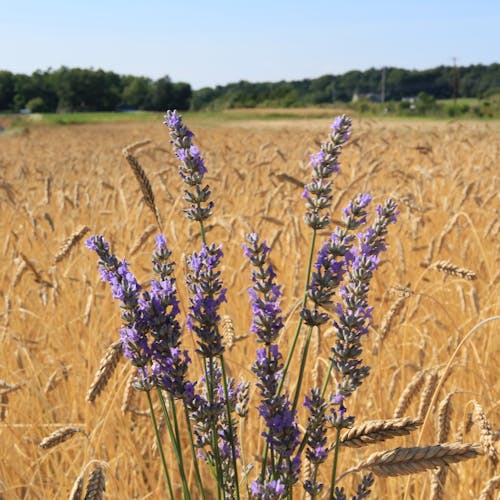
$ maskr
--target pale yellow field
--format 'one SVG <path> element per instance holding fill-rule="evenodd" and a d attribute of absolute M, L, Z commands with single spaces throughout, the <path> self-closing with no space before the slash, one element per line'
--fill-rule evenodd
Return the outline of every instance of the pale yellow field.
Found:
<path fill-rule="evenodd" d="M 57 265 L 54 259 L 65 239 L 82 225 L 106 236 L 118 257 L 126 256 L 141 282 L 149 278 L 149 262 L 154 243 L 154 233 L 132 255 L 131 250 L 154 218 L 142 200 L 138 184 L 120 151 L 128 144 L 150 137 L 153 143 L 136 154 L 150 179 L 178 267 L 179 288 L 186 306 L 186 291 L 182 284 L 183 256 L 201 246 L 195 230 L 180 213 L 182 185 L 164 126 L 158 123 L 34 128 L 23 134 L 0 136 L 0 385 L 0 498 L 66 499 L 76 477 L 90 460 L 105 461 L 106 499 L 167 498 L 159 458 L 152 446 L 154 440 L 147 414 L 120 411 L 130 367 L 123 359 L 103 393 L 92 406 L 84 398 L 106 347 L 118 338 L 119 312 L 107 287 L 99 279 L 95 256 L 80 243 Z M 377 122 L 366 119 L 354 122 L 353 138 L 342 154 L 342 174 L 335 180 L 334 219 L 340 219 L 340 210 L 356 193 L 369 191 L 377 204 L 390 195 L 399 201 L 401 213 L 398 224 L 390 228 L 389 248 L 373 283 L 374 329 L 365 343 L 365 360 L 373 372 L 347 407 L 358 421 L 391 418 L 403 390 L 418 370 L 437 369 L 440 383 L 423 427 L 410 435 L 365 448 L 342 450 L 340 470 L 345 470 L 377 450 L 436 443 L 436 421 L 439 402 L 452 391 L 453 410 L 448 441 L 480 442 L 479 428 L 466 424 L 475 399 L 482 405 L 497 440 L 500 412 L 498 320 L 486 322 L 460 343 L 475 326 L 499 314 L 498 165 L 500 154 L 500 123 Z M 224 244 L 223 278 L 230 292 L 223 313 L 232 317 L 237 335 L 247 335 L 251 319 L 246 290 L 250 283 L 250 271 L 241 251 L 244 234 L 255 229 L 273 245 L 272 259 L 284 291 L 283 309 L 289 317 L 281 343 L 284 352 L 296 325 L 298 311 L 293 308 L 302 295 L 310 231 L 303 222 L 302 189 L 280 173 L 308 183 L 308 157 L 327 136 L 328 119 L 263 122 L 188 122 L 205 157 L 216 210 L 208 240 Z M 476 498 L 489 479 L 498 474 L 486 456 L 449 467 L 444 498 Z M 411 476 L 375 480 L 373 498 L 430 498 L 430 471 Z M 250 369 L 256 345 L 250 336 L 236 345 L 226 358 L 233 377 L 254 380 Z M 414 292 L 394 319 L 377 355 L 372 352 L 384 316 L 398 298 L 390 288 L 404 284 Z M 333 338 L 328 330 L 320 334 L 307 375 L 304 387 L 309 388 L 324 372 Z M 242 438 L 247 462 L 254 462 L 263 446 L 253 398 Z M 49 451 L 38 448 L 41 439 L 67 424 L 86 430 Z M 445 259 L 478 275 L 474 282 L 428 268 L 430 263 Z M 132 410 L 147 410 L 146 398 L 138 392 L 132 402 Z M 351 494 L 361 475 L 353 473 L 343 483 Z M 420 396 L 416 396 L 405 414 L 416 417 Z M 287 384 L 294 389 L 297 359 Z M 175 476 L 174 454 L 167 452 Z M 186 347 L 192 347 L 191 335 L 186 332 Z M 213 480 L 201 464 L 208 485 Z M 301 498 L 303 489 L 297 488 L 294 498 Z M 16 387 L 10 391 L 4 381 Z"/>

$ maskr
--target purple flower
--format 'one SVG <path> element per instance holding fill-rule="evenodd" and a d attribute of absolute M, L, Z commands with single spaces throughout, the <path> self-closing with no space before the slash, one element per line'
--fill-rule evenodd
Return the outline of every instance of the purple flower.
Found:
<path fill-rule="evenodd" d="M 262 484 L 257 481 L 253 482 L 250 487 L 252 496 L 258 497 L 261 500 L 277 500 L 283 497 L 286 493 L 286 488 L 284 484 L 278 479 L 276 480 L 272 480 L 266 483 Z"/>
<path fill-rule="evenodd" d="M 336 304 L 337 318 L 334 322 L 337 339 L 332 349 L 331 359 L 335 370 L 342 374 L 339 382 L 338 393 L 346 397 L 350 396 L 361 384 L 364 378 L 368 377 L 370 366 L 363 366 L 360 358 L 362 351 L 361 338 L 368 333 L 372 318 L 372 308 L 368 303 L 368 295 L 373 274 L 379 264 L 379 255 L 385 248 L 385 237 L 388 225 L 394 222 L 397 214 L 396 205 L 392 200 L 388 200 L 382 208 L 377 209 L 377 217 L 373 225 L 364 232 L 358 235 L 358 247 L 349 249 L 349 265 L 347 271 L 347 283 L 341 286 L 339 294 L 343 302 Z"/>
<path fill-rule="evenodd" d="M 101 235 L 94 235 L 86 241 L 86 246 L 97 253 L 99 257 L 98 264 L 102 279 L 110 284 L 112 292 L 114 298 L 121 301 L 121 316 L 123 324 L 120 330 L 120 335 L 125 356 L 130 359 L 133 365 L 137 366 L 145 387 L 150 383 L 145 381 L 148 376 L 147 367 L 151 358 L 151 351 L 147 336 L 147 327 L 139 307 L 139 293 L 141 288 L 134 275 L 130 272 L 128 264 L 125 260 L 120 262 L 115 255 L 111 254 L 109 245 Z"/>
<path fill-rule="evenodd" d="M 244 254 L 255 268 L 251 273 L 253 285 L 248 291 L 253 314 L 252 319 L 252 324 L 250 330 L 257 335 L 259 342 L 270 344 L 275 341 L 283 327 L 283 323 L 280 305 L 281 290 L 274 280 L 276 276 L 271 264 L 267 264 L 268 257 L 270 250 L 265 241 L 259 244 L 259 237 L 257 233 L 251 233 L 247 235 L 248 246 L 243 244 Z"/>
<path fill-rule="evenodd" d="M 182 123 L 182 116 L 175 111 L 167 111 L 164 123 L 169 129 L 169 133 L 174 149 L 175 154 L 181 162 L 179 169 L 179 175 L 190 189 L 184 191 L 184 199 L 190 206 L 184 211 L 189 219 L 201 222 L 208 219 L 212 215 L 213 202 L 209 201 L 210 193 L 208 185 L 202 188 L 201 185 L 207 172 L 203 159 L 197 146 L 192 144 L 192 137 L 195 135 Z"/>
<path fill-rule="evenodd" d="M 312 182 L 306 185 L 302 197 L 306 199 L 306 208 L 305 221 L 308 226 L 315 230 L 319 230 L 328 226 L 330 221 L 329 215 L 324 213 L 330 206 L 333 198 L 331 189 L 332 185 L 331 176 L 339 171 L 339 164 L 338 159 L 342 149 L 343 144 L 347 141 L 350 135 L 351 120 L 345 115 L 336 118 L 332 126 L 333 131 L 326 142 L 322 144 L 319 152 L 311 155 L 309 166 L 312 168 Z"/>
<path fill-rule="evenodd" d="M 208 246 L 204 244 L 200 253 L 193 253 L 188 259 L 188 264 L 191 271 L 185 280 L 191 293 L 187 326 L 197 334 L 199 347 L 196 351 L 204 357 L 214 357 L 223 353 L 222 337 L 219 332 L 217 326 L 220 319 L 218 312 L 220 305 L 226 301 L 226 291 L 220 279 L 220 273 L 217 268 L 223 255 L 221 248 L 214 245 Z"/>

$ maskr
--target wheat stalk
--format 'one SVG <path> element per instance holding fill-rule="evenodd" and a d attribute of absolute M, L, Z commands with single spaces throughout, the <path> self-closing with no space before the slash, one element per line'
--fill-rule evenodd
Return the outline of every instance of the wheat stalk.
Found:
<path fill-rule="evenodd" d="M 367 421 L 348 430 L 341 438 L 340 443 L 344 446 L 357 448 L 396 437 L 410 434 L 410 433 L 421 425 L 422 421 L 418 419 L 408 417 L 391 419 Z"/>
<path fill-rule="evenodd" d="M 149 237 L 156 231 L 156 225 L 152 224 L 151 223 L 144 231 L 135 242 L 130 251 L 130 254 L 133 255 L 139 250 L 140 250 Z"/>
<path fill-rule="evenodd" d="M 64 240 L 55 257 L 55 262 L 57 263 L 63 260 L 71 251 L 77 244 L 90 230 L 89 226 L 83 225 L 71 234 L 68 238 Z"/>
<path fill-rule="evenodd" d="M 68 500 L 81 500 L 82 495 L 83 491 L 85 472 L 85 467 L 84 469 L 75 480 L 69 495 Z"/>
<path fill-rule="evenodd" d="M 481 492 L 479 496 L 479 500 L 494 500 L 493 494 L 496 490 L 500 488 L 500 475 L 497 475 L 489 480 Z"/>
<path fill-rule="evenodd" d="M 404 303 L 407 297 L 403 296 L 397 299 L 392 305 L 381 321 L 380 330 L 379 328 L 378 334 L 374 343 L 373 354 L 378 354 L 381 345 L 386 338 L 387 334 L 390 330 L 394 317 L 402 310 Z"/>
<path fill-rule="evenodd" d="M 448 260 L 441 260 L 433 263 L 429 268 L 454 276 L 463 278 L 467 280 L 473 280 L 477 279 L 477 275 L 474 271 L 464 268 L 459 267 Z"/>
<path fill-rule="evenodd" d="M 234 345 L 235 341 L 235 334 L 234 325 L 232 319 L 227 315 L 223 315 L 221 318 L 222 342 L 225 348 L 229 351 L 231 351 Z"/>
<path fill-rule="evenodd" d="M 104 471 L 102 465 L 98 464 L 94 469 L 89 476 L 89 478 L 84 499 L 85 500 L 101 500 L 103 496 L 103 492 L 105 491 L 105 480 Z"/>
<path fill-rule="evenodd" d="M 356 472 L 367 469 L 379 476 L 384 477 L 391 477 L 412 474 L 421 472 L 438 467 L 446 466 L 476 457 L 482 454 L 480 443 L 469 444 L 445 443 L 431 446 L 403 448 L 398 448 L 388 451 L 376 452 L 355 467 L 348 470 L 339 476 L 339 481 L 347 475 Z"/>
<path fill-rule="evenodd" d="M 155 200 L 150 181 L 135 156 L 131 152 L 127 146 L 122 152 L 125 158 L 129 164 L 139 184 L 145 202 L 148 207 L 153 212 L 160 231 L 163 231 L 160 215 L 155 203 Z"/>
<path fill-rule="evenodd" d="M 479 427 L 480 433 L 480 442 L 485 452 L 489 458 L 494 470 L 495 470 L 499 462 L 498 455 L 494 442 L 494 434 L 487 417 L 482 407 L 475 399 L 472 403 L 474 406 L 473 419 L 474 423 Z"/>
<path fill-rule="evenodd" d="M 439 380 L 438 371 L 434 368 L 427 376 L 427 380 L 424 388 L 421 395 L 417 416 L 423 420 L 428 410 Z"/>
<path fill-rule="evenodd" d="M 121 341 L 119 340 L 114 342 L 109 346 L 101 360 L 100 364 L 89 389 L 86 398 L 87 402 L 94 402 L 98 395 L 103 391 L 114 371 L 122 354 L 122 348 Z"/>
<path fill-rule="evenodd" d="M 393 416 L 395 418 L 399 418 L 403 416 L 415 396 L 420 390 L 425 380 L 425 377 L 427 373 L 427 370 L 421 370 L 415 374 L 404 390 L 399 399 L 395 410 Z"/>
<path fill-rule="evenodd" d="M 70 426 L 68 426 L 57 430 L 45 438 L 40 442 L 39 447 L 43 449 L 49 449 L 54 447 L 68 440 L 77 433 L 82 433 L 87 435 L 85 431 L 82 428 Z"/>

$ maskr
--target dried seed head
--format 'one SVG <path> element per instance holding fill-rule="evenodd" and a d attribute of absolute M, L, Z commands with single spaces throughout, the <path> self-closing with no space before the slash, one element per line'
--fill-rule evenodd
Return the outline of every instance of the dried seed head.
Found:
<path fill-rule="evenodd" d="M 221 317 L 222 341 L 223 345 L 229 352 L 233 348 L 235 341 L 235 334 L 234 325 L 231 319 L 228 315 L 224 315 Z"/>
<path fill-rule="evenodd" d="M 494 470 L 496 469 L 499 461 L 498 454 L 495 445 L 494 433 L 493 432 L 490 424 L 482 407 L 477 401 L 473 401 L 474 408 L 473 419 L 474 423 L 479 427 L 481 444 L 485 452 L 489 458 Z"/>
<path fill-rule="evenodd" d="M 464 268 L 459 267 L 448 260 L 441 260 L 433 263 L 429 268 L 437 270 L 450 275 L 459 277 L 463 278 L 467 280 L 473 280 L 477 279 L 477 275 L 474 271 Z"/>
<path fill-rule="evenodd" d="M 103 496 L 103 492 L 105 491 L 105 480 L 104 471 L 100 463 L 94 469 L 89 476 L 86 492 L 84 500 L 101 500 Z"/>
<path fill-rule="evenodd" d="M 49 449 L 54 447 L 68 440 L 77 433 L 82 433 L 86 435 L 85 431 L 81 428 L 69 426 L 57 430 L 45 438 L 40 442 L 39 447 L 43 449 Z"/>
<path fill-rule="evenodd" d="M 71 251 L 77 244 L 90 230 L 89 226 L 83 225 L 74 232 L 66 239 L 64 241 L 58 251 L 55 257 L 55 262 L 57 263 L 63 260 Z"/>
<path fill-rule="evenodd" d="M 99 367 L 95 375 L 85 399 L 89 402 L 93 402 L 103 390 L 107 384 L 115 369 L 122 354 L 122 348 L 121 341 L 119 340 L 114 342 L 109 346 L 102 359 Z"/>

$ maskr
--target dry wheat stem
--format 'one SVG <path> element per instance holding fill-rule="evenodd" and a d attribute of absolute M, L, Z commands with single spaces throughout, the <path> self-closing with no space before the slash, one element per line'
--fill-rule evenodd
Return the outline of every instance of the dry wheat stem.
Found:
<path fill-rule="evenodd" d="M 352 428 L 342 435 L 340 442 L 342 446 L 353 447 L 357 448 L 396 437 L 410 434 L 414 430 L 420 426 L 422 422 L 418 419 L 407 417 L 402 418 L 397 418 L 393 419 L 368 421 Z"/>
<path fill-rule="evenodd" d="M 70 426 L 68 426 L 57 430 L 45 438 L 40 442 L 39 447 L 43 449 L 49 449 L 54 447 L 66 441 L 76 434 L 78 433 L 82 433 L 87 436 L 86 432 L 82 428 Z"/>
<path fill-rule="evenodd" d="M 398 448 L 388 451 L 376 452 L 355 467 L 344 472 L 338 479 L 339 481 L 348 474 L 366 469 L 370 470 L 377 475 L 383 477 L 389 477 L 412 474 L 474 458 L 482 454 L 480 443 L 469 444 L 445 443 L 431 446 L 403 448 Z"/>
<path fill-rule="evenodd" d="M 95 375 L 85 399 L 89 402 L 93 402 L 106 386 L 115 369 L 122 354 L 122 348 L 121 341 L 119 340 L 114 342 L 109 346 L 102 359 L 99 367 Z"/>

